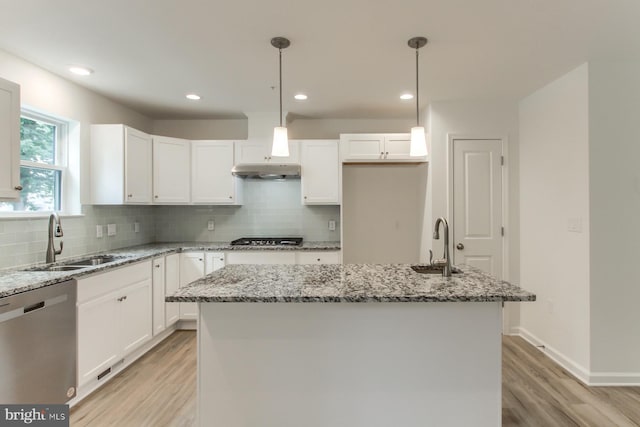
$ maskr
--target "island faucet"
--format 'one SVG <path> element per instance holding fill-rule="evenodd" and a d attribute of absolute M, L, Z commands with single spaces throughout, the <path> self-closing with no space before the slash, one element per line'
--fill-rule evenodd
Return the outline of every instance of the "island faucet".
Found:
<path fill-rule="evenodd" d="M 439 239 L 439 229 L 441 222 L 444 227 L 444 250 L 443 259 L 436 260 L 432 263 L 443 267 L 442 273 L 443 277 L 451 277 L 451 265 L 449 251 L 449 228 L 447 220 L 443 217 L 439 217 L 436 221 L 433 236 L 434 239 Z"/>
<path fill-rule="evenodd" d="M 54 241 L 54 237 L 63 237 L 63 232 L 61 226 L 60 218 L 56 212 L 54 212 L 49 216 L 48 231 L 48 244 L 46 254 L 46 263 L 50 263 L 55 262 L 56 255 L 61 254 L 63 249 L 63 241 L 60 242 L 60 249 L 58 250 L 55 249 Z"/>

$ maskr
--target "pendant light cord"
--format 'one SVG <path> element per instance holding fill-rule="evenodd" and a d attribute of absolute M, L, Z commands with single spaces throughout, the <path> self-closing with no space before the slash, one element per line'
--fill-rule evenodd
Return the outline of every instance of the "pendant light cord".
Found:
<path fill-rule="evenodd" d="M 419 126 L 419 79 L 418 64 L 419 52 L 419 48 L 416 48 L 416 126 Z"/>
<path fill-rule="evenodd" d="M 279 104 L 280 108 L 279 110 L 280 116 L 280 127 L 282 127 L 282 50 L 283 49 L 279 48 L 279 98 L 280 100 Z"/>

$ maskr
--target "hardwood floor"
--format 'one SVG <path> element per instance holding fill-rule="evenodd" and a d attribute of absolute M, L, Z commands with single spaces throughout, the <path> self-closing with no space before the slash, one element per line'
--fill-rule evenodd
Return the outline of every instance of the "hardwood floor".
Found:
<path fill-rule="evenodd" d="M 640 426 L 640 387 L 586 387 L 528 343 L 519 337 L 503 337 L 503 426 L 588 426 L 607 427 Z M 196 384 L 196 334 L 192 331 L 178 331 L 77 406 L 71 410 L 71 426 L 168 427 L 191 427 L 195 420 Z"/>

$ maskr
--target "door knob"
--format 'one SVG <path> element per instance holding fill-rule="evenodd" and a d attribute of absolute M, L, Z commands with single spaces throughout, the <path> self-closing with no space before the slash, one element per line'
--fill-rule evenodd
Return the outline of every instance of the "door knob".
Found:
<path fill-rule="evenodd" d="M 462 243 L 458 243 L 456 246 L 456 247 L 458 250 L 462 250 L 464 249 L 464 245 Z"/>

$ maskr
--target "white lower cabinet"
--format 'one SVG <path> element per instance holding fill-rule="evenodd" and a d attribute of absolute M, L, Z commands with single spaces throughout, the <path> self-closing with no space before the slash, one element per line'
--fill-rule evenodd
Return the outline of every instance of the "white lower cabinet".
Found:
<path fill-rule="evenodd" d="M 225 254 L 217 252 L 207 252 L 205 255 L 206 262 L 205 267 L 205 274 L 209 274 L 215 271 L 220 269 L 225 266 Z"/>
<path fill-rule="evenodd" d="M 308 252 L 296 252 L 296 264 L 341 264 L 341 251 L 326 251 Z"/>
<path fill-rule="evenodd" d="M 291 251 L 279 251 L 281 252 L 273 251 L 234 251 L 226 253 L 226 263 L 229 264 L 296 264 L 296 259 L 295 252 Z"/>
<path fill-rule="evenodd" d="M 164 257 L 153 258 L 152 264 L 153 266 L 152 274 L 153 288 L 153 336 L 165 330 L 165 304 L 164 300 L 165 296 L 166 266 Z"/>
<path fill-rule="evenodd" d="M 112 366 L 152 338 L 152 268 L 150 260 L 78 280 L 77 324 L 78 334 L 78 385 L 81 386 L 95 379 L 100 379 L 110 373 Z"/>
<path fill-rule="evenodd" d="M 164 289 L 165 295 L 169 295 L 175 293 L 178 289 L 180 285 L 180 254 L 172 254 L 165 257 L 165 276 Z M 171 302 L 173 303 L 165 303 L 164 307 L 165 319 L 165 327 L 170 327 L 178 321 L 180 316 L 180 303 Z"/>
<path fill-rule="evenodd" d="M 205 260 L 203 252 L 186 252 L 180 254 L 180 287 L 183 287 L 205 275 Z M 198 313 L 197 303 L 185 303 L 179 302 L 180 320 L 196 320 Z"/>

